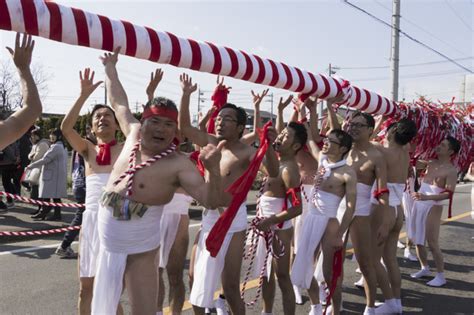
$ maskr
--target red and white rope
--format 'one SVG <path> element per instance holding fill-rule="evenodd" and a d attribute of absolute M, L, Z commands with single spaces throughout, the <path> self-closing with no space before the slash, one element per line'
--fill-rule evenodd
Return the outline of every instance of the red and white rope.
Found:
<path fill-rule="evenodd" d="M 0 192 L 0 196 L 6 196 L 14 199 L 21 202 L 31 204 L 43 206 L 63 207 L 66 208 L 84 208 L 86 204 L 72 203 L 61 203 L 49 202 L 32 199 L 17 195 L 6 192 Z"/>
<path fill-rule="evenodd" d="M 44 235 L 48 235 L 60 233 L 69 231 L 73 230 L 77 230 L 82 229 L 80 225 L 76 226 L 72 226 L 68 227 L 51 229 L 47 230 L 42 230 L 20 231 L 6 231 L 0 232 L 0 237 L 3 236 L 25 236 Z"/>
<path fill-rule="evenodd" d="M 127 185 L 127 190 L 126 195 L 131 197 L 132 193 L 132 189 L 134 177 L 137 171 L 151 165 L 162 158 L 172 153 L 176 150 L 176 145 L 173 143 L 163 152 L 156 155 L 139 164 L 140 165 L 136 165 L 136 156 L 138 151 L 140 147 L 141 142 L 139 140 L 134 146 L 131 152 L 129 159 L 129 169 L 124 172 L 114 183 L 114 186 L 121 182 L 124 178 L 128 176 Z"/>
<path fill-rule="evenodd" d="M 126 21 L 118 20 L 57 4 L 51 1 L 39 0 L 9 0 L 0 2 L 0 28 L 29 34 L 64 43 L 111 51 L 118 46 L 122 47 L 122 54 L 151 61 L 204 72 L 221 75 L 310 95 L 316 95 L 322 99 L 334 97 L 342 90 L 345 94 L 345 105 L 374 114 L 393 114 L 397 112 L 397 104 L 373 92 L 351 85 L 342 79 L 321 74 L 316 74 L 279 62 L 257 56 L 243 51 L 221 46 L 208 42 L 202 42 L 178 37 L 168 32 L 157 31 L 150 28 L 136 25 Z"/>

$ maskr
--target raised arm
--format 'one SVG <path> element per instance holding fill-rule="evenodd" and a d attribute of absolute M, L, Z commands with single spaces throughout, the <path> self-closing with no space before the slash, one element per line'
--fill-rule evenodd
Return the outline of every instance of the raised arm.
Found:
<path fill-rule="evenodd" d="M 72 148 L 80 154 L 87 160 L 88 147 L 91 143 L 80 136 L 78 132 L 74 130 L 74 126 L 79 116 L 81 108 L 89 97 L 103 81 L 101 81 L 94 83 L 94 71 L 91 72 L 89 68 L 85 68 L 84 73 L 79 72 L 80 77 L 81 89 L 80 95 L 71 109 L 66 115 L 61 124 L 61 130 L 64 136 L 68 141 Z"/>
<path fill-rule="evenodd" d="M 304 113 L 304 109 L 307 108 L 309 112 L 310 116 L 310 122 L 311 130 L 310 130 L 312 137 L 316 144 L 317 144 L 322 141 L 322 139 L 320 135 L 320 131 L 318 125 L 319 118 L 316 110 L 317 104 L 317 98 L 308 97 L 305 101 L 301 111 L 300 112 Z"/>
<path fill-rule="evenodd" d="M 283 114 L 284 110 L 291 102 L 293 98 L 293 95 L 290 95 L 284 102 L 282 97 L 281 99 L 280 97 L 279 103 L 277 107 L 277 112 L 276 131 L 279 133 L 285 128 Z"/>
<path fill-rule="evenodd" d="M 206 131 L 202 131 L 192 125 L 191 123 L 189 107 L 190 103 L 190 98 L 191 94 L 197 90 L 197 84 L 193 84 L 192 80 L 193 79 L 184 73 L 180 77 L 181 85 L 183 93 L 181 99 L 178 122 L 178 127 L 182 134 L 192 142 L 202 147 L 206 146 L 208 143 L 213 142 L 212 136 L 207 133 Z"/>
<path fill-rule="evenodd" d="M 153 100 L 155 91 L 158 85 L 162 79 L 163 75 L 163 71 L 160 69 L 156 69 L 154 74 L 152 71 L 149 83 L 146 89 L 146 92 L 148 101 L 149 101 Z"/>
<path fill-rule="evenodd" d="M 5 120 L 0 122 L 0 150 L 21 137 L 33 125 L 35 121 L 41 114 L 42 110 L 42 106 L 36 85 L 33 78 L 30 68 L 31 60 L 35 42 L 30 35 L 24 35 L 20 42 L 20 34 L 17 32 L 15 43 L 15 51 L 8 46 L 7 49 L 11 55 L 19 73 L 22 92 L 22 97 L 24 101 L 22 108 L 18 110 Z"/>
<path fill-rule="evenodd" d="M 268 93 L 269 89 L 265 89 L 261 94 L 257 94 L 252 90 L 251 92 L 253 97 L 254 111 L 253 131 L 243 136 L 241 139 L 242 142 L 249 145 L 256 141 L 258 138 L 258 131 L 262 126 L 260 114 L 260 106 L 261 102 L 263 99 Z"/>
<path fill-rule="evenodd" d="M 343 98 L 344 96 L 342 92 L 335 96 L 337 97 L 327 99 L 327 106 L 329 125 L 329 131 L 336 129 L 341 129 L 341 125 L 338 120 L 335 112 L 333 106 L 333 104 L 340 102 Z"/>
<path fill-rule="evenodd" d="M 114 110 L 121 129 L 126 137 L 127 137 L 133 129 L 137 134 L 140 127 L 140 122 L 134 117 L 129 108 L 128 98 L 124 89 L 119 79 L 116 64 L 118 60 L 118 54 L 121 48 L 122 47 L 117 47 L 113 53 L 106 53 L 100 58 L 105 68 L 107 92 L 111 105 Z"/>
<path fill-rule="evenodd" d="M 213 105 L 206 113 L 203 117 L 202 114 L 202 113 L 199 113 L 198 114 L 198 126 L 200 131 L 206 132 L 208 123 L 213 113 L 216 109 Z M 200 114 L 201 114 L 201 116 L 199 116 Z"/>
<path fill-rule="evenodd" d="M 316 109 L 316 100 L 312 100 L 309 98 L 305 100 L 305 105 L 308 109 L 310 114 L 310 118 L 309 123 L 305 122 L 304 124 L 307 130 L 308 137 L 307 142 L 310 152 L 312 156 L 316 161 L 320 162 L 320 150 L 316 139 L 320 140 L 320 138 L 317 126 L 318 123 Z M 315 132 L 312 130 L 316 130 L 318 138 L 314 139 Z"/>

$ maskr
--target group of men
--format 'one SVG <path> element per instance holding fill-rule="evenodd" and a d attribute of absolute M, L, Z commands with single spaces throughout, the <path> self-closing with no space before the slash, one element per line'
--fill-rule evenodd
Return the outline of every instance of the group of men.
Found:
<path fill-rule="evenodd" d="M 190 269 L 190 301 L 196 314 L 204 314 L 205 309 L 214 307 L 214 294 L 220 282 L 224 296 L 232 314 L 246 314 L 240 290 L 242 258 L 248 224 L 245 200 L 230 189 L 263 160 L 261 170 L 266 176 L 257 207 L 257 217 L 253 229 L 259 238 L 254 271 L 264 277 L 262 288 L 263 304 L 262 314 L 271 314 L 275 295 L 275 275 L 282 293 L 284 314 L 294 314 L 298 288 L 307 289 L 311 302 L 310 314 L 322 314 L 318 282 L 314 276 L 316 265 L 320 263 L 325 282 L 330 287 L 332 314 L 340 314 L 342 274 L 332 286 L 336 254 L 346 247 L 349 235 L 363 277 L 366 300 L 365 314 L 401 314 L 401 278 L 396 256 L 397 241 L 403 224 L 402 199 L 410 165 L 408 146 L 417 133 L 413 121 L 403 119 L 390 125 L 381 144 L 370 142 L 375 129 L 375 119 L 367 113 L 355 112 L 344 125 L 340 126 L 332 105 L 340 100 L 340 96 L 327 101 L 329 129 L 322 138 L 319 130 L 315 99 L 311 97 L 295 102 L 296 113 L 285 128 L 282 113 L 292 100 L 280 101 L 276 129 L 270 126 L 254 131 L 261 143 L 258 149 L 242 140 L 247 118 L 244 109 L 228 103 L 218 109 L 212 134 L 191 125 L 189 108 L 190 96 L 198 87 L 186 73 L 180 77 L 182 92 L 179 110 L 172 100 L 153 96 L 163 74 L 159 69 L 152 76 L 147 90 L 148 100 L 139 122 L 131 113 L 127 96 L 116 69 L 120 47 L 112 53 L 106 53 L 100 58 L 105 68 L 107 92 L 112 107 L 97 105 L 91 113 L 91 126 L 97 140 L 95 144 L 81 137 L 73 128 L 82 107 L 101 82 L 94 82 L 94 72 L 89 69 L 80 72 L 81 94 L 62 122 L 61 130 L 72 147 L 84 158 L 86 178 L 86 204 L 80 237 L 79 267 L 80 285 L 79 310 L 81 314 L 108 314 L 123 313 L 119 298 L 126 287 L 133 314 L 161 314 L 164 296 L 162 272 L 168 270 L 170 285 L 170 307 L 173 314 L 180 314 L 184 301 L 183 272 L 188 240 L 187 211 L 192 198 L 204 206 L 201 227 L 194 244 Z M 429 161 L 421 190 L 413 193 L 414 202 L 410 236 L 417 247 L 422 270 L 413 277 L 429 275 L 425 246 L 425 238 L 435 257 L 438 274 L 429 284 L 439 286 L 445 283 L 442 257 L 437 242 L 442 207 L 439 200 L 451 198 L 456 184 L 456 171 L 449 158 L 459 150 L 459 142 L 449 137 L 437 148 L 438 160 Z M 28 126 L 11 125 L 41 113 L 41 104 L 28 67 L 34 43 L 30 36 L 18 37 L 15 50 L 10 50 L 21 75 L 26 106 L 0 125 L 1 132 L 11 138 L 21 135 Z M 179 141 L 186 138 L 199 147 L 198 164 L 204 167 L 203 175 L 188 154 L 179 151 Z M 386 303 L 375 309 L 376 286 L 381 288 Z M 126 137 L 125 143 L 116 143 L 115 134 L 120 129 Z M 254 102 L 260 103 L 263 94 L 254 94 Z M 220 81 L 218 88 L 225 88 Z"/>

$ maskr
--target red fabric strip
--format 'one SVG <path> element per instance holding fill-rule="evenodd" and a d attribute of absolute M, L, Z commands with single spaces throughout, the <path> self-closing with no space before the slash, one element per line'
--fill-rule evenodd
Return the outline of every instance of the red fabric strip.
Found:
<path fill-rule="evenodd" d="M 305 80 L 302 72 L 299 68 L 295 68 L 296 73 L 297 72 L 299 79 L 299 84 L 295 92 L 301 92 L 304 88 L 305 84 Z"/>
<path fill-rule="evenodd" d="M 297 187 L 288 189 L 285 195 L 283 207 L 281 211 L 281 212 L 289 210 L 288 209 L 288 203 L 290 196 L 291 198 L 291 202 L 293 207 L 296 206 L 301 205 L 301 202 L 297 195 L 298 192 L 301 192 L 301 185 Z M 284 222 L 282 222 L 277 225 L 280 229 L 284 226 Z"/>
<path fill-rule="evenodd" d="M 137 42 L 136 33 L 133 25 L 129 22 L 125 21 L 121 21 L 124 27 L 126 36 L 126 50 L 125 54 L 131 56 L 135 56 L 136 54 L 137 46 Z"/>
<path fill-rule="evenodd" d="M 341 275 L 342 273 L 343 261 L 343 253 L 342 249 L 338 249 L 340 250 L 335 251 L 333 258 L 332 270 L 332 274 L 331 281 L 329 289 L 329 293 L 326 299 L 326 306 L 324 310 L 323 315 L 326 315 L 327 307 L 331 304 L 331 300 L 337 286 L 338 279 Z"/>
<path fill-rule="evenodd" d="M 379 200 L 382 195 L 386 193 L 387 194 L 389 194 L 389 190 L 386 188 L 382 188 L 384 189 L 379 189 L 374 191 L 373 193 L 373 197 L 378 200 Z"/>
<path fill-rule="evenodd" d="M 151 50 L 149 58 L 150 61 L 158 62 L 161 52 L 161 44 L 158 35 L 155 30 L 152 29 L 148 27 L 145 27 L 148 33 L 150 41 L 151 46 Z"/>
<path fill-rule="evenodd" d="M 208 124 L 207 133 L 212 134 L 216 133 L 215 132 L 215 120 L 219 112 L 223 105 L 227 103 L 227 95 L 229 94 L 229 90 L 230 89 L 225 86 L 219 87 L 219 84 L 215 89 L 211 99 L 213 101 L 213 105 L 216 109 L 212 114 L 209 120 Z"/>
<path fill-rule="evenodd" d="M 209 42 L 206 42 L 210 47 L 213 53 L 214 57 L 214 66 L 211 72 L 211 73 L 215 74 L 219 74 L 222 68 L 222 57 L 221 57 L 219 49 L 213 44 Z"/>
<path fill-rule="evenodd" d="M 202 62 L 202 57 L 201 50 L 199 44 L 195 41 L 191 39 L 188 39 L 188 41 L 190 45 L 192 53 L 192 60 L 190 68 L 193 70 L 200 70 Z"/>
<path fill-rule="evenodd" d="M 239 69 L 238 59 L 235 53 L 231 48 L 225 47 L 224 47 L 227 52 L 229 55 L 231 62 L 231 70 L 228 76 L 233 77 L 236 75 Z"/>
<path fill-rule="evenodd" d="M 342 87 L 340 83 L 338 82 L 340 81 L 334 80 L 335 83 L 337 87 L 337 93 L 336 95 L 342 92 Z"/>
<path fill-rule="evenodd" d="M 448 192 L 449 194 L 449 203 L 448 214 L 448 218 L 451 218 L 452 216 L 452 210 L 453 196 L 454 192 L 450 190 L 446 189 L 441 193 Z"/>
<path fill-rule="evenodd" d="M 62 19 L 59 7 L 56 3 L 52 2 L 45 2 L 50 14 L 50 33 L 49 38 L 52 40 L 58 41 L 62 41 Z"/>
<path fill-rule="evenodd" d="M 26 33 L 27 33 L 31 35 L 39 35 L 36 9 L 34 1 L 28 0 L 21 0 L 22 9 L 25 28 Z"/>
<path fill-rule="evenodd" d="M 327 97 L 330 93 L 330 85 L 328 79 L 324 76 L 321 75 L 320 77 L 321 77 L 324 83 L 325 90 L 320 96 L 320 98 L 324 98 L 323 99 Z"/>
<path fill-rule="evenodd" d="M 259 56 L 255 55 L 253 55 L 255 59 L 256 59 L 259 66 L 258 75 L 256 81 L 254 82 L 259 84 L 262 83 L 265 78 L 266 73 L 264 64 L 262 60 Z"/>
<path fill-rule="evenodd" d="M 102 32 L 102 50 L 111 51 L 113 51 L 114 47 L 114 36 L 113 34 L 111 21 L 106 17 L 99 15 L 98 16 L 101 24 Z"/>
<path fill-rule="evenodd" d="M 253 73 L 253 64 L 251 59 L 248 54 L 243 51 L 239 51 L 244 55 L 246 63 L 246 70 L 244 75 L 242 78 L 242 80 L 248 81 L 252 75 Z"/>
<path fill-rule="evenodd" d="M 313 95 L 317 92 L 318 86 L 317 81 L 314 75 L 313 74 L 308 72 L 310 78 L 312 83 L 312 87 L 310 91 L 311 92 L 308 92 L 309 95 Z"/>
<path fill-rule="evenodd" d="M 189 158 L 196 163 L 196 166 L 198 170 L 202 177 L 204 177 L 205 173 L 205 169 L 203 164 L 201 160 L 199 159 L 200 151 L 194 151 L 190 154 Z"/>
<path fill-rule="evenodd" d="M 179 63 L 181 58 L 181 49 L 178 38 L 175 35 L 168 32 L 167 33 L 171 39 L 172 49 L 172 53 L 170 63 L 171 65 L 178 66 Z"/>
<path fill-rule="evenodd" d="M 108 143 L 99 144 L 99 151 L 96 157 L 96 161 L 98 165 L 110 165 L 111 163 L 111 147 L 115 145 L 117 143 L 115 139 Z"/>
<path fill-rule="evenodd" d="M 279 79 L 279 74 L 278 69 L 274 61 L 273 61 L 269 59 L 270 60 L 268 60 L 271 66 L 272 72 L 272 79 L 270 83 L 269 84 L 270 86 L 274 86 L 278 83 Z"/>
<path fill-rule="evenodd" d="M 361 94 L 360 89 L 354 86 L 355 87 L 353 87 L 356 93 L 355 93 L 356 95 L 354 103 L 351 105 L 350 106 L 354 107 L 356 105 L 360 102 Z"/>
<path fill-rule="evenodd" d="M 72 8 L 72 10 L 74 18 L 76 25 L 76 30 L 78 42 L 78 45 L 83 46 L 89 47 L 90 45 L 89 38 L 89 34 L 87 22 L 85 14 L 82 10 L 74 8 Z"/>
<path fill-rule="evenodd" d="M 364 89 L 363 90 L 366 96 L 366 100 L 364 105 L 360 108 L 361 111 L 365 111 L 369 106 L 371 101 L 371 97 L 370 92 Z"/>
<path fill-rule="evenodd" d="M 9 15 L 8 7 L 6 3 L 6 0 L 1 0 L 0 3 L 0 28 L 6 30 L 12 30 L 11 19 Z"/>
<path fill-rule="evenodd" d="M 211 230 L 206 240 L 206 247 L 212 257 L 216 257 L 221 247 L 225 237 L 240 207 L 245 200 L 253 182 L 257 174 L 258 170 L 268 148 L 269 144 L 267 137 L 268 129 L 271 124 L 271 120 L 264 125 L 263 131 L 260 135 L 260 145 L 255 155 L 248 168 L 226 191 L 233 195 L 232 201 L 230 205 L 221 215 Z"/>
<path fill-rule="evenodd" d="M 177 110 L 173 110 L 162 106 L 149 106 L 144 109 L 141 119 L 143 121 L 151 117 L 155 116 L 168 118 L 172 120 L 177 123 L 178 118 L 178 114 Z"/>
<path fill-rule="evenodd" d="M 282 63 L 280 64 L 283 66 L 286 76 L 286 83 L 283 88 L 284 89 L 288 89 L 292 86 L 293 82 L 293 79 L 292 74 L 289 68 L 286 64 Z"/>

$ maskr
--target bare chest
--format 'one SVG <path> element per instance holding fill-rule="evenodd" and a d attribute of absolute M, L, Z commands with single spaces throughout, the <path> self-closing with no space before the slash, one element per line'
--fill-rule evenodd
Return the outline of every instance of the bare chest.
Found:
<path fill-rule="evenodd" d="M 353 168 L 356 171 L 358 182 L 364 183 L 369 185 L 373 185 L 372 184 L 375 178 L 375 165 L 368 154 L 360 152 L 351 152 L 347 160 L 347 164 Z"/>

